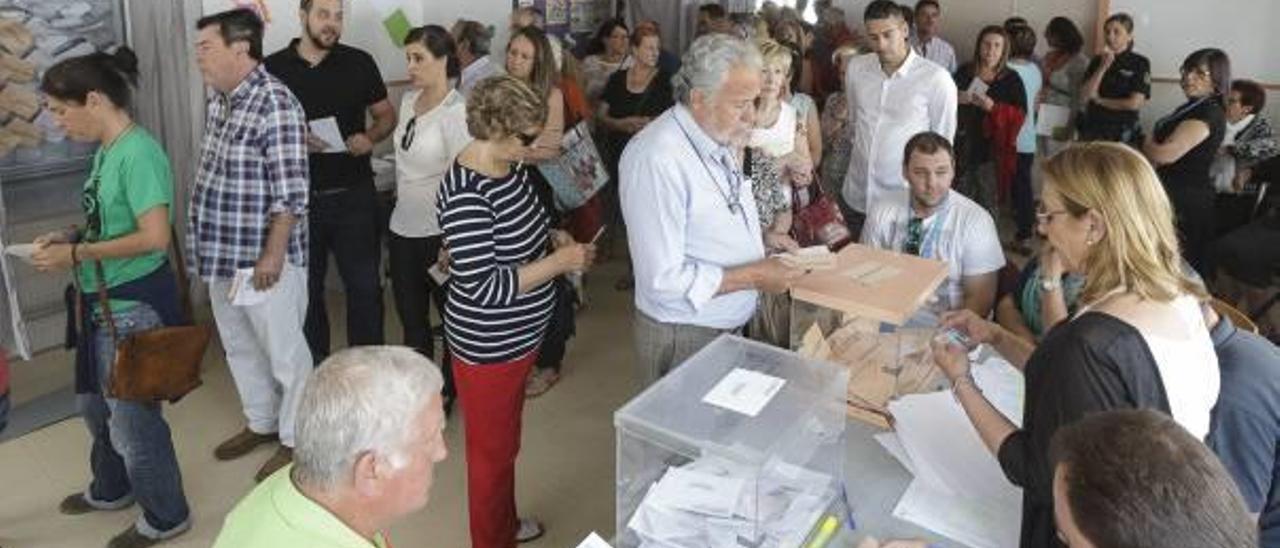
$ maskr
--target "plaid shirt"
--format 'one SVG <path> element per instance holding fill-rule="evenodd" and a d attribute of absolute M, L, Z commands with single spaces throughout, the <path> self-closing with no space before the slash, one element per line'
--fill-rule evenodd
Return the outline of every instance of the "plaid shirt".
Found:
<path fill-rule="evenodd" d="M 194 259 L 191 273 L 206 281 L 234 278 L 235 269 L 254 267 L 265 247 L 272 215 L 279 213 L 290 213 L 298 220 L 291 231 L 287 248 L 287 262 L 300 267 L 306 267 L 307 232 L 306 215 L 308 200 L 309 176 L 305 139 L 307 128 L 303 108 L 288 88 L 259 65 L 229 94 L 216 93 L 208 102 L 205 129 L 198 172 L 189 208 L 188 248 Z"/>

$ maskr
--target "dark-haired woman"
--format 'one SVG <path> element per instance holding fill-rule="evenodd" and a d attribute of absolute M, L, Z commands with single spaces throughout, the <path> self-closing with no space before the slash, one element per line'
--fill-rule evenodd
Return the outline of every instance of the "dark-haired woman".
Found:
<path fill-rule="evenodd" d="M 1078 126 L 1081 140 L 1103 140 L 1127 143 L 1136 147 L 1140 145 L 1139 112 L 1150 97 L 1150 63 L 1147 58 L 1134 52 L 1133 19 L 1126 13 L 1118 13 L 1109 17 L 1104 24 L 1105 45 L 1101 52 L 1090 62 L 1080 96 L 1088 103 Z"/>
<path fill-rule="evenodd" d="M 605 21 L 598 30 L 592 42 L 592 52 L 583 59 L 582 70 L 583 83 L 588 101 L 593 105 L 599 100 L 612 74 L 630 65 L 630 32 L 625 23 L 620 20 Z"/>
<path fill-rule="evenodd" d="M 1027 96 L 1021 78 L 1008 65 L 1011 47 L 1008 35 L 1001 26 L 988 26 L 980 31 L 974 50 L 974 59 L 957 70 L 955 79 L 959 94 L 957 153 L 964 179 L 960 190 L 995 215 L 997 201 L 1003 202 L 1008 197 L 1017 168 L 1017 139 L 1027 112 Z"/>
<path fill-rule="evenodd" d="M 36 239 L 35 265 L 42 271 L 73 270 L 80 294 L 76 370 L 77 405 L 93 438 L 90 455 L 91 482 L 84 491 L 64 498 L 59 511 L 69 515 L 123 509 L 137 501 L 143 512 L 134 524 L 111 540 L 109 546 L 148 546 L 183 533 L 190 527 L 190 514 L 170 433 L 159 403 L 119 400 L 109 396 L 105 387 L 112 374 L 116 342 L 107 326 L 113 322 L 117 338 L 183 322 L 175 276 L 167 261 L 173 194 L 170 166 L 163 148 L 147 131 L 134 123 L 128 112 L 137 71 L 137 58 L 125 47 L 111 55 L 100 53 L 65 60 L 51 67 L 42 78 L 41 89 L 57 125 L 73 140 L 100 143 L 84 188 L 82 204 L 87 219 L 83 228 L 47 234 Z M 108 303 L 98 302 L 98 287 L 106 287 Z"/>
<path fill-rule="evenodd" d="M 1075 119 L 1081 107 L 1080 89 L 1090 60 L 1081 53 L 1083 46 L 1083 37 L 1074 23 L 1066 17 L 1054 17 L 1046 27 L 1043 34 L 1050 49 L 1043 61 L 1044 82 L 1039 97 L 1040 103 L 1066 108 L 1070 114 L 1066 125 L 1056 128 L 1053 135 L 1041 138 L 1040 147 L 1046 157 L 1055 153 L 1071 140 L 1075 133 Z"/>
<path fill-rule="evenodd" d="M 1195 51 L 1185 59 L 1181 67 L 1181 87 L 1188 100 L 1169 115 L 1157 121 L 1143 145 L 1143 152 L 1154 165 L 1173 206 L 1184 257 L 1203 278 L 1213 275 L 1209 246 L 1215 234 L 1214 204 L 1215 198 L 1211 168 L 1216 154 L 1225 136 L 1226 126 L 1224 98 L 1230 89 L 1230 62 L 1226 53 L 1218 49 L 1208 48 Z"/>
<path fill-rule="evenodd" d="M 454 42 L 449 33 L 439 26 L 431 25 L 414 29 L 406 38 L 405 49 L 411 88 L 402 98 L 393 142 L 396 158 L 397 202 L 390 219 L 391 238 L 389 242 L 391 281 L 397 311 L 403 327 L 404 344 L 435 360 L 429 311 L 434 294 L 438 311 L 442 301 L 441 288 L 428 273 L 429 268 L 441 256 L 442 242 L 441 230 L 436 211 L 436 200 L 442 178 L 458 152 L 471 141 L 466 125 L 466 99 L 448 84 L 458 71 Z M 443 370 L 445 382 L 443 392 L 446 412 L 451 410 L 455 392 L 451 371 L 446 366 Z"/>

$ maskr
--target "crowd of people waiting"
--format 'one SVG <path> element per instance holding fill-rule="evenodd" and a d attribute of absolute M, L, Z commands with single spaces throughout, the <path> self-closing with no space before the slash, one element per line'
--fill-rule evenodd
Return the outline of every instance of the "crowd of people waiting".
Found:
<path fill-rule="evenodd" d="M 109 542 L 115 548 L 150 546 L 184 533 L 191 522 L 170 431 L 158 403 L 118 400 L 107 390 L 118 337 L 178 323 L 179 286 L 167 259 L 174 207 L 185 207 L 190 272 L 208 285 L 213 313 L 247 424 L 215 449 L 218 460 L 237 459 L 268 443 L 279 447 L 257 473 L 258 486 L 229 516 L 216 546 L 386 546 L 385 526 L 426 504 L 434 464 L 447 456 L 441 432 L 457 401 L 463 411 L 472 546 L 507 547 L 541 537 L 545 526 L 516 512 L 515 479 L 523 403 L 555 385 L 603 228 L 626 236 L 631 272 L 614 287 L 634 292 L 636 376 L 647 387 L 723 332 L 786 345 L 785 291 L 806 272 L 772 257 L 777 253 L 850 241 L 947 262 L 948 278 L 912 323 L 962 330 L 973 344 L 988 344 L 1026 375 L 1025 417 L 1018 427 L 987 401 L 969 371 L 968 347 L 934 341 L 933 355 L 979 435 L 1023 494 L 1022 546 L 1280 545 L 1280 485 L 1275 448 L 1280 440 L 1280 349 L 1224 315 L 1214 295 L 1250 313 L 1274 340 L 1280 221 L 1265 188 L 1280 176 L 1277 142 L 1264 115 L 1265 88 L 1233 77 L 1226 51 L 1194 50 L 1180 66 L 1184 103 L 1145 131 L 1139 115 L 1151 94 L 1150 62 L 1138 53 L 1131 16 L 1113 13 L 1092 59 L 1076 23 L 1057 16 L 1042 31 L 1049 53 L 1037 56 L 1037 31 L 1021 17 L 980 28 L 968 62 L 942 37 L 943 5 L 937 0 L 906 6 L 875 0 L 864 9 L 862 33 L 848 28 L 843 11 L 820 0 L 816 26 L 769 2 L 757 13 L 729 15 L 718 3 L 697 10 L 697 37 L 682 56 L 666 50 L 657 22 L 608 20 L 589 43 L 576 48 L 545 32 L 537 9 L 518 8 L 501 61 L 492 57 L 493 29 L 475 20 L 414 28 L 404 41 L 410 84 L 395 108 L 373 56 L 343 43 L 343 0 L 300 0 L 303 33 L 278 53 L 262 52 L 263 23 L 247 8 L 213 14 L 200 19 L 194 54 L 210 93 L 198 169 L 188 204 L 176 204 L 166 152 L 129 114 L 138 61 L 128 48 L 63 61 L 46 72 L 40 86 L 57 124 L 73 138 L 100 143 L 85 190 L 83 227 L 41 236 L 33 260 L 44 270 L 72 270 L 83 290 L 77 382 L 78 402 L 92 437 L 92 483 L 59 506 L 66 515 L 141 506 L 136 523 Z M 590 197 L 567 203 L 560 160 L 569 137 L 591 134 L 609 178 Z M 370 152 L 388 138 L 396 159 L 396 201 L 387 227 L 378 219 Z M 325 283 L 331 253 L 345 289 L 348 349 L 331 355 Z M 405 348 L 383 346 L 382 241 Z M 1046 105 L 1066 110 L 1066 121 L 1044 136 L 1035 120 Z M 344 143 L 326 143 L 307 122 L 334 117 Z M 266 294 L 248 307 L 233 298 L 242 283 Z M 433 306 L 443 324 L 441 349 L 430 318 Z"/>

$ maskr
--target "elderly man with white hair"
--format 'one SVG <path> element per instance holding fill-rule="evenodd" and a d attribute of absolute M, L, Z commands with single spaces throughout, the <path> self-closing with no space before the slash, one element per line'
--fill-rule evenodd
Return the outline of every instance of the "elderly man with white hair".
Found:
<path fill-rule="evenodd" d="M 294 546 L 317 548 L 384 548 L 389 545 L 383 531 L 394 521 L 426 505 L 435 465 L 448 455 L 443 437 L 445 420 L 440 393 L 444 382 L 439 369 L 426 358 L 406 347 L 366 346 L 343 350 L 326 359 L 312 376 L 302 396 L 297 419 L 294 463 L 267 478 L 236 506 L 228 516 L 214 546 L 218 548 L 260 548 Z"/>
<path fill-rule="evenodd" d="M 767 259 L 750 181 L 743 176 L 736 150 L 746 144 L 754 122 L 755 100 L 761 89 L 761 57 L 755 47 L 740 39 L 722 34 L 710 34 L 693 41 L 672 84 L 678 103 L 637 134 L 627 146 L 620 160 L 620 193 L 635 276 L 637 367 L 642 387 L 651 384 L 722 333 L 737 331 L 754 316 L 759 292 L 785 292 L 799 272 L 774 259 Z"/>

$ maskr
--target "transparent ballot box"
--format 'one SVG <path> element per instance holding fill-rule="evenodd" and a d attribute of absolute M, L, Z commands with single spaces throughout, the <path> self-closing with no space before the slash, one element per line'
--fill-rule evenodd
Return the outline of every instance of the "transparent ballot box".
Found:
<path fill-rule="evenodd" d="M 847 513 L 843 485 L 846 369 L 801 357 L 792 352 L 726 334 L 713 342 L 615 413 L 617 444 L 617 547 L 705 548 L 736 547 L 785 548 L 800 546 L 823 529 L 834 530 L 845 523 Z"/>
<path fill-rule="evenodd" d="M 947 274 L 946 263 L 850 243 L 838 253 L 835 267 L 818 271 L 801 278 L 792 290 L 788 316 L 789 322 L 790 347 L 805 358 L 839 364 L 848 370 L 847 415 L 886 430 L 892 423 L 887 407 L 888 401 L 903 394 L 929 392 L 945 387 L 945 379 L 932 363 L 928 342 L 935 332 L 939 309 L 939 293 Z"/>

